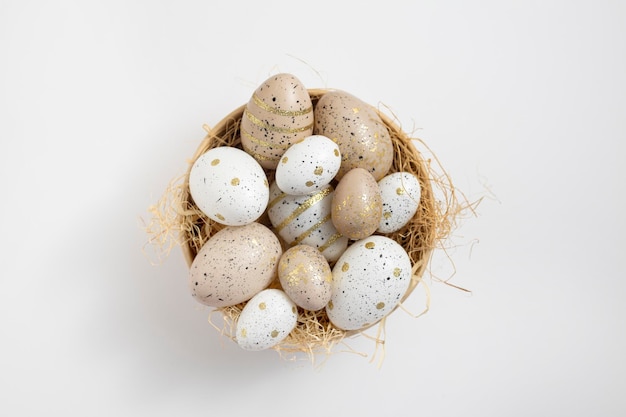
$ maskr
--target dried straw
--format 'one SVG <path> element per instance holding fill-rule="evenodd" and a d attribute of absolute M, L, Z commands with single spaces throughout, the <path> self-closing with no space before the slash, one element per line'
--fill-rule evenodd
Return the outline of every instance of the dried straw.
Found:
<path fill-rule="evenodd" d="M 422 145 L 433 155 L 424 142 L 405 133 L 394 120 L 379 110 L 375 109 L 389 130 L 394 148 L 394 158 L 390 173 L 404 171 L 413 173 L 419 180 L 421 187 L 421 198 L 417 213 L 406 226 L 397 232 L 386 235 L 402 245 L 410 257 L 413 267 L 411 283 L 401 302 L 406 300 L 422 280 L 432 253 L 450 233 L 455 226 L 456 217 L 463 209 L 459 203 L 451 180 L 442 168 L 438 160 L 427 159 L 415 146 L 415 142 Z M 200 249 L 212 235 L 224 227 L 205 216 L 195 205 L 190 195 L 188 184 L 189 172 L 196 159 L 208 150 L 220 146 L 241 147 L 239 127 L 245 105 L 241 105 L 220 121 L 213 129 L 203 126 L 208 132 L 191 159 L 185 175 L 172 181 L 160 201 L 149 209 L 154 219 L 145 229 L 152 236 L 149 243 L 159 246 L 167 254 L 175 245 L 180 247 L 189 266 Z M 344 331 L 332 325 L 324 310 L 313 312 L 300 309 L 296 327 L 286 339 L 273 348 L 281 354 L 303 352 L 312 359 L 319 353 L 329 354 L 348 337 L 363 335 L 376 341 L 376 349 L 382 347 L 384 356 L 384 320 L 378 323 L 378 330 L 375 336 L 366 335 L 365 329 L 357 331 Z M 245 302 L 239 305 L 214 309 L 209 316 L 209 322 L 219 330 L 212 320 L 213 314 L 219 314 L 224 318 L 220 333 L 234 340 L 234 328 Z M 327 90 L 310 88 L 309 92 L 314 106 Z M 259 221 L 271 227 L 265 215 Z M 276 288 L 281 287 L 277 278 L 271 285 Z M 266 171 L 269 181 L 273 176 L 273 171 Z M 439 189 L 438 201 L 432 187 Z M 436 172 L 442 170 L 443 174 Z"/>

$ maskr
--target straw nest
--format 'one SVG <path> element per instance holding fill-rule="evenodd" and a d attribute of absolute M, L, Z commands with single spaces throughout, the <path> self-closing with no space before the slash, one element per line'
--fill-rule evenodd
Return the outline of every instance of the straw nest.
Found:
<path fill-rule="evenodd" d="M 434 168 L 432 157 L 427 159 L 416 147 L 415 141 L 429 151 L 424 142 L 405 133 L 394 120 L 379 110 L 375 109 L 388 129 L 394 146 L 394 159 L 389 173 L 404 171 L 412 173 L 418 178 L 421 186 L 421 198 L 417 213 L 402 230 L 386 235 L 400 244 L 408 253 L 413 265 L 411 282 L 402 302 L 406 300 L 422 280 L 432 253 L 449 234 L 454 225 L 456 215 L 461 211 L 450 178 L 444 173 L 437 173 L 441 166 L 435 158 Z M 188 184 L 189 172 L 197 158 L 208 150 L 220 146 L 241 147 L 239 126 L 246 105 L 242 105 L 224 118 L 212 129 L 205 126 L 207 134 L 190 160 L 186 174 L 172 181 L 160 201 L 149 209 L 154 218 L 146 229 L 151 236 L 150 243 L 159 247 L 160 253 L 168 253 L 174 247 L 180 247 L 189 266 L 196 255 L 209 238 L 224 226 L 211 220 L 196 207 L 190 194 Z M 280 353 L 304 352 L 311 355 L 320 352 L 331 353 L 334 347 L 348 337 L 362 334 L 375 340 L 376 348 L 385 342 L 381 335 L 384 328 L 385 318 L 377 324 L 379 330 L 374 337 L 364 334 L 365 329 L 357 331 L 346 331 L 336 328 L 329 320 L 324 309 L 314 312 L 304 310 L 300 308 L 297 325 L 287 338 L 273 348 Z M 233 339 L 237 320 L 246 303 L 242 303 L 234 306 L 217 308 L 209 312 L 209 322 L 224 335 Z M 314 106 L 322 95 L 329 90 L 321 89 L 308 89 Z M 213 323 L 215 313 L 224 318 L 219 326 Z M 265 214 L 258 221 L 272 228 Z M 269 287 L 281 288 L 277 278 Z M 265 170 L 269 180 L 273 178 L 273 171 Z"/>

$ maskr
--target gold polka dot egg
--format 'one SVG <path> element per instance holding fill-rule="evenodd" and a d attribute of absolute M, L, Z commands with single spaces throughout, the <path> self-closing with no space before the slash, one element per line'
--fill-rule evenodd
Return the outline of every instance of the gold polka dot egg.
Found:
<path fill-rule="evenodd" d="M 360 330 L 376 323 L 382 319 L 396 308 L 409 287 L 412 267 L 410 259 L 404 248 L 395 241 L 387 237 L 379 235 L 375 235 L 355 242 L 343 253 L 334 266 L 332 272 L 333 277 L 331 289 L 331 298 L 325 309 L 330 320 L 336 327 L 346 330 Z"/>
<path fill-rule="evenodd" d="M 415 214 L 418 208 L 421 195 L 421 190 L 419 181 L 415 175 L 409 172 L 396 172 L 386 176 L 378 182 L 379 187 L 382 200 L 382 216 L 378 227 L 377 232 L 382 233 L 391 233 L 399 230 L 407 224 Z"/>
<path fill-rule="evenodd" d="M 313 130 L 313 108 L 311 99 L 307 90 L 299 79 L 292 74 L 280 73 L 269 78 L 259 85 L 246 105 L 240 124 L 241 141 L 244 150 L 254 157 L 264 168 L 275 169 L 283 154 L 291 145 L 298 142 L 311 135 Z"/>
<path fill-rule="evenodd" d="M 210 149 L 199 157 L 191 167 L 189 175 L 189 187 L 190 193 L 197 207 L 210 218 L 219 223 L 230 226 L 239 226 L 251 223 L 256 220 L 265 212 L 269 199 L 269 186 L 266 174 L 258 162 L 243 150 L 233 147 L 222 146 Z"/>
<path fill-rule="evenodd" d="M 293 145 L 284 153 L 276 169 L 275 177 L 278 187 L 284 192 L 291 195 L 306 195 L 315 193 L 332 181 L 340 169 L 341 161 L 341 156 L 338 145 L 330 139 L 321 135 L 312 135 Z"/>
<path fill-rule="evenodd" d="M 246 350 L 262 350 L 270 348 L 278 344 L 287 337 L 297 324 L 297 308 L 293 301 L 280 289 L 266 289 L 254 296 L 243 308 L 236 325 L 236 340 L 239 346 Z"/>

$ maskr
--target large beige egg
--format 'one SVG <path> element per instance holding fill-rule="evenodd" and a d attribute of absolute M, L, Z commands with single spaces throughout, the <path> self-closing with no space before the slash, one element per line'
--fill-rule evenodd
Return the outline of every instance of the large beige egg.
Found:
<path fill-rule="evenodd" d="M 316 105 L 314 115 L 315 124 L 314 134 L 327 136 L 338 144 L 342 157 L 342 164 L 336 178 L 340 179 L 350 170 L 357 167 L 363 168 L 370 172 L 377 182 L 388 173 L 393 161 L 393 146 L 389 132 L 374 108 L 351 94 L 338 90 L 334 90 L 326 93 L 321 97 Z"/>
<path fill-rule="evenodd" d="M 314 194 L 301 196 L 290 195 L 282 192 L 275 181 L 270 186 L 270 199 L 267 212 L 274 231 L 290 246 L 301 244 L 312 246 L 319 250 L 330 263 L 337 260 L 348 244 L 348 238 L 340 234 L 335 227 L 331 218 L 331 207 L 334 189 L 330 183 Z"/>
<path fill-rule="evenodd" d="M 277 275 L 277 264 L 283 252 L 279 240 L 269 228 L 258 223 L 251 223 L 243 226 L 232 226 L 226 227 L 215 234 L 206 242 L 194 259 L 190 268 L 189 279 L 189 284 L 192 295 L 200 303 L 214 307 L 221 307 L 234 305 L 246 301 L 269 285 Z"/>
<path fill-rule="evenodd" d="M 313 109 L 311 99 L 307 90 L 299 79 L 291 74 L 281 73 L 273 76 L 264 81 L 254 92 L 245 108 L 240 125 L 241 140 L 244 150 L 254 157 L 264 168 L 275 169 L 282 155 L 291 145 L 300 141 L 312 134 L 313 126 Z"/>
<path fill-rule="evenodd" d="M 332 273 L 328 262 L 317 249 L 307 245 L 297 245 L 284 252 L 279 261 L 278 268 L 278 274 L 281 285 L 286 294 L 299 306 L 310 311 L 317 311 L 326 306 L 331 296 Z"/>
<path fill-rule="evenodd" d="M 333 196 L 331 216 L 332 221 L 339 233 L 353 240 L 362 239 L 373 234 L 379 226 L 382 215 L 382 199 L 378 184 L 372 175 L 363 168 L 354 168 L 345 174 L 337 186 Z"/>

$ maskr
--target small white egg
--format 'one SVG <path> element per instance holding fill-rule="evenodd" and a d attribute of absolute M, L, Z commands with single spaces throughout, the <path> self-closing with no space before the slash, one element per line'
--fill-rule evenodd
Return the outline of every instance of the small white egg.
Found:
<path fill-rule="evenodd" d="M 326 307 L 326 311 L 330 320 L 336 327 L 346 330 L 358 330 L 375 324 L 395 309 L 407 290 L 411 280 L 411 260 L 402 246 L 392 239 L 377 234 L 355 242 L 341 255 L 332 270 L 333 276 L 331 292 L 331 298 Z"/>
<path fill-rule="evenodd" d="M 237 148 L 224 146 L 210 149 L 199 157 L 190 169 L 189 178 L 189 188 L 193 200 L 200 210 L 210 218 L 219 223 L 230 226 L 239 226 L 251 223 L 258 219 L 266 209 L 269 199 L 269 185 L 264 170 L 254 158 L 242 150 Z"/>
<path fill-rule="evenodd" d="M 378 183 L 382 199 L 382 216 L 377 231 L 380 233 L 391 233 L 399 230 L 408 223 L 415 214 L 419 205 L 421 194 L 421 190 L 419 181 L 416 176 L 408 172 L 396 172 L 381 179 Z"/>
<path fill-rule="evenodd" d="M 279 188 L 284 192 L 291 195 L 308 195 L 316 192 L 331 182 L 338 172 L 341 165 L 341 155 L 338 145 L 330 139 L 321 135 L 313 135 L 306 138 L 300 142 L 293 144 L 286 150 L 276 168 L 276 182 Z"/>
<path fill-rule="evenodd" d="M 236 324 L 236 340 L 239 346 L 246 350 L 262 350 L 270 348 L 276 345 L 286 338 L 295 327 L 297 323 L 297 308 L 293 301 L 280 289 L 266 289 L 255 295 L 244 307 Z"/>

